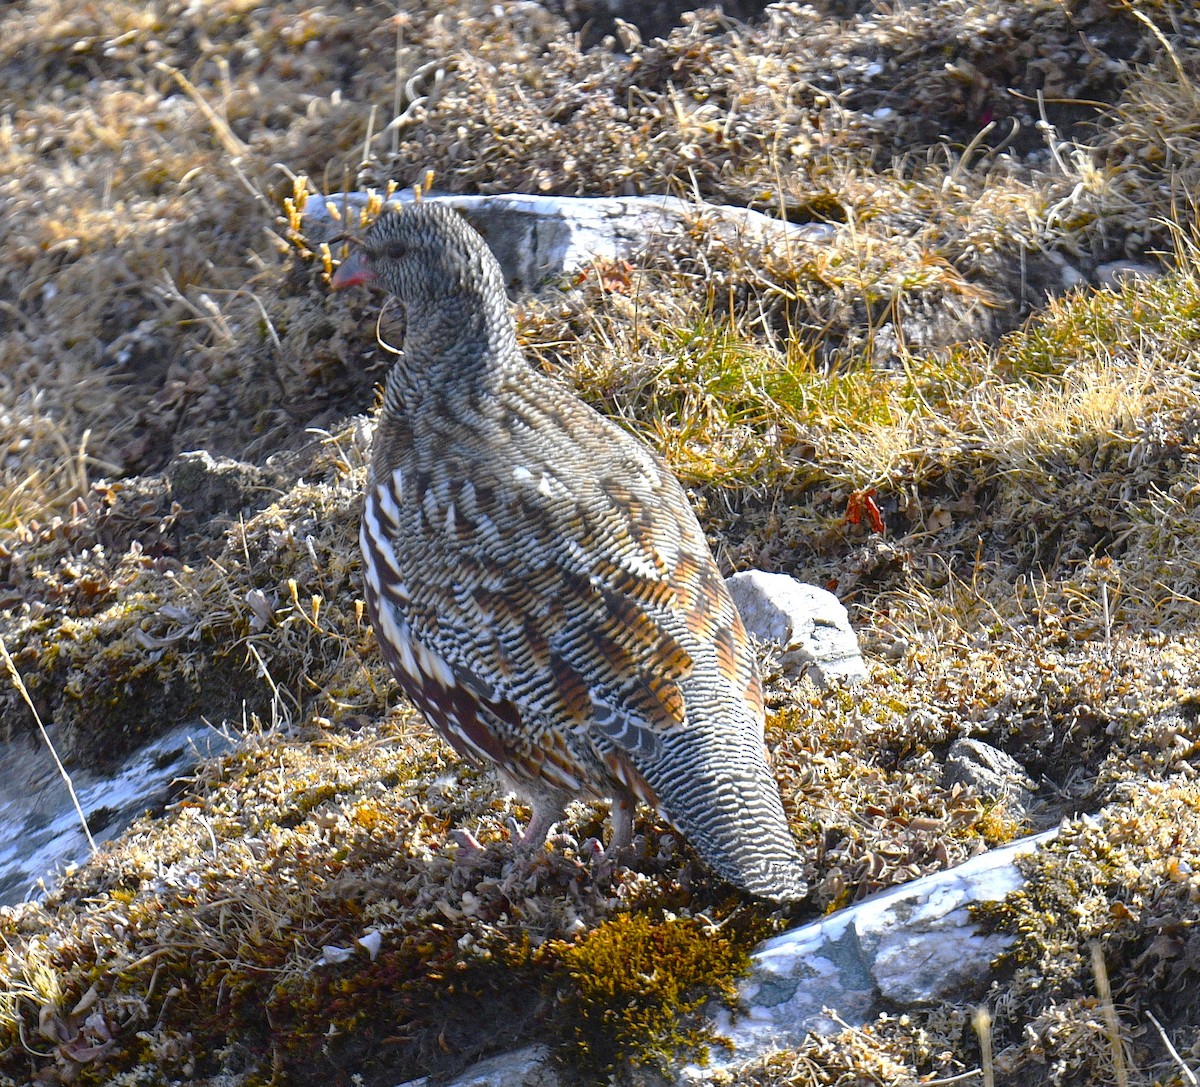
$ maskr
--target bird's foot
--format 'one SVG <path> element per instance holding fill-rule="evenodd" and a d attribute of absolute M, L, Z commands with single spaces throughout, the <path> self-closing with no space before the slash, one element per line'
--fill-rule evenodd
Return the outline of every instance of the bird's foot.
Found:
<path fill-rule="evenodd" d="M 479 857 L 485 852 L 485 848 L 471 831 L 461 828 L 454 828 L 449 833 L 449 837 L 458 847 L 458 861 Z"/>
<path fill-rule="evenodd" d="M 536 801 L 533 805 L 531 818 L 523 833 L 515 820 L 510 817 L 508 822 L 513 842 L 519 851 L 532 852 L 544 844 L 548 835 L 564 814 L 559 806 L 541 806 Z"/>

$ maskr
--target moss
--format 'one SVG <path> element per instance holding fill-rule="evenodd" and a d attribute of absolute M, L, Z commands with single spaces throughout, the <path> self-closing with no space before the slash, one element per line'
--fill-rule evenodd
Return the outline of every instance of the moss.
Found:
<path fill-rule="evenodd" d="M 990 848 L 1006 844 L 1015 840 L 1029 831 L 1028 817 L 1021 813 L 1014 813 L 1012 804 L 1003 800 L 996 803 L 988 804 L 983 807 L 976 829 Z"/>
<path fill-rule="evenodd" d="M 711 1000 L 734 1006 L 737 980 L 749 970 L 749 950 L 765 932 L 761 924 L 722 929 L 695 918 L 637 913 L 621 914 L 595 928 L 573 945 L 550 949 L 560 954 L 563 981 L 558 990 L 559 1016 L 566 1042 L 561 1057 L 586 1075 L 628 1075 L 640 1068 L 664 1068 L 683 1055 L 706 1064 L 709 1047 L 723 1042 L 696 1014 Z"/>
<path fill-rule="evenodd" d="M 465 773 L 450 787 L 435 743 L 413 751 L 405 718 L 350 736 L 313 728 L 307 741 L 267 734 L 203 768 L 168 820 L 142 820 L 102 858 L 75 875 L 71 894 L 39 906 L 6 923 L 0 972 L 52 981 L 19 987 L 0 1009 L 0 1072 L 22 1076 L 71 1066 L 68 1051 L 82 1026 L 71 1010 L 91 987 L 113 1042 L 72 1072 L 85 1085 L 136 1072 L 149 1053 L 160 1075 L 189 1078 L 240 1068 L 270 1070 L 282 1082 L 303 1082 L 318 1071 L 340 1084 L 341 1069 L 356 1069 L 370 1085 L 391 1083 L 434 1071 L 452 1072 L 482 1056 L 547 1036 L 554 985 L 567 974 L 561 957 L 574 949 L 565 933 L 598 924 L 620 903 L 680 895 L 673 879 L 628 872 L 597 878 L 569 848 L 530 858 L 514 857 L 502 830 L 507 808 L 483 780 Z M 667 940 L 662 946 L 687 979 L 721 970 L 729 934 L 723 930 L 707 960 Z M 483 824 L 481 840 L 497 843 L 460 864 L 445 844 L 449 827 Z M 42 1020 L 64 1023 L 66 1049 L 28 1052 L 19 1037 L 33 1038 Z M 33 966 L 48 933 L 55 932 L 55 951 L 40 974 Z M 712 905 L 702 883 L 690 895 L 695 906 Z M 728 924 L 749 933 L 749 919 Z"/>
<path fill-rule="evenodd" d="M 1056 838 L 1020 862 L 1027 882 L 1003 901 L 976 907 L 976 916 L 1014 938 L 998 965 L 1012 975 L 1004 999 L 1004 1016 L 996 1021 L 997 1044 L 1012 1043 L 1024 1032 L 1026 1047 L 1006 1071 L 1019 1077 L 1022 1067 L 1053 1053 L 1055 1082 L 1085 1084 L 1099 1081 L 1109 1058 L 1109 1042 L 1092 1013 L 1107 983 L 1099 975 L 1095 955 L 1101 956 L 1121 1018 L 1143 1018 L 1147 1011 L 1164 1023 L 1194 1023 L 1200 1008 L 1200 943 L 1195 930 L 1200 913 L 1200 786 L 1194 782 L 1130 786 L 1127 796 L 1096 815 L 1067 823 Z M 1139 1033 L 1126 1040 L 1136 1061 L 1144 1065 L 1148 1040 Z"/>

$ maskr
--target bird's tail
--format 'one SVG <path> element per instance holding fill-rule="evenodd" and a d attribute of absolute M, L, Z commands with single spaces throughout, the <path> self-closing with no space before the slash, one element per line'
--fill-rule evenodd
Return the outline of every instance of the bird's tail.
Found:
<path fill-rule="evenodd" d="M 743 725 L 710 729 L 694 725 L 664 739 L 661 756 L 645 775 L 658 797 L 664 814 L 716 873 L 753 895 L 779 902 L 797 901 L 809 893 L 801 860 L 789 830 L 777 783 L 770 769 L 756 724 L 749 717 Z"/>

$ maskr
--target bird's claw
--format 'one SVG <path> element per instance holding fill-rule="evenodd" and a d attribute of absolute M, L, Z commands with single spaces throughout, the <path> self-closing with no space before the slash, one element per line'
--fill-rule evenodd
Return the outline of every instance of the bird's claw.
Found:
<path fill-rule="evenodd" d="M 476 857 L 485 852 L 485 848 L 471 831 L 461 828 L 455 828 L 450 831 L 449 837 L 458 847 L 458 859 L 463 860 Z"/>

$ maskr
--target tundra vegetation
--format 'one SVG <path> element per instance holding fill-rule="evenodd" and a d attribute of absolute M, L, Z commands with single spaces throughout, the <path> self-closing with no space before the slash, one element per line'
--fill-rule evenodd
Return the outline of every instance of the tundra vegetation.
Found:
<path fill-rule="evenodd" d="M 24 686 L 4 684 L 1 740 L 25 740 L 37 709 L 69 767 L 102 767 L 169 725 L 202 718 L 241 737 L 233 752 L 201 763 L 171 798 L 29 903 L 0 910 L 0 1084 L 394 1083 L 536 1040 L 548 1043 L 568 1080 L 647 1082 L 665 1062 L 721 1046 L 696 1016 L 706 998 L 730 1000 L 750 948 L 765 935 L 1060 821 L 1059 839 L 1027 862 L 1028 885 L 980 919 L 1016 937 L 987 989 L 955 1003 L 888 1014 L 730 1073 L 737 1086 L 931 1082 L 1192 1084 L 1200 1053 L 1200 260 L 1194 198 L 1200 190 L 1200 15 L 1183 0 L 823 0 L 722 13 L 651 7 L 640 28 L 581 2 L 309 3 L 304 0 L 18 0 L 0 16 L 0 634 Z M 329 295 L 327 255 L 306 242 L 296 206 L 323 193 L 424 181 L 446 193 L 668 194 L 832 226 L 829 243 L 781 253 L 704 234 L 653 242 L 637 262 L 600 264 L 517 301 L 519 337 L 536 364 L 660 449 L 689 488 L 725 570 L 762 567 L 835 588 L 860 631 L 871 678 L 855 690 L 784 677 L 765 651 L 772 756 L 814 894 L 790 913 L 747 902 L 707 874 L 667 826 L 643 812 L 630 865 L 597 871 L 585 842 L 602 829 L 603 807 L 579 807 L 546 853 L 514 858 L 508 820 L 525 814 L 399 703 L 363 618 L 356 532 L 374 392 L 391 358 L 376 338 L 377 298 Z M 948 746 L 967 736 L 1008 752 L 1037 784 L 1029 804 L 944 782 Z M 484 852 L 458 857 L 450 830 L 475 832 Z"/>

